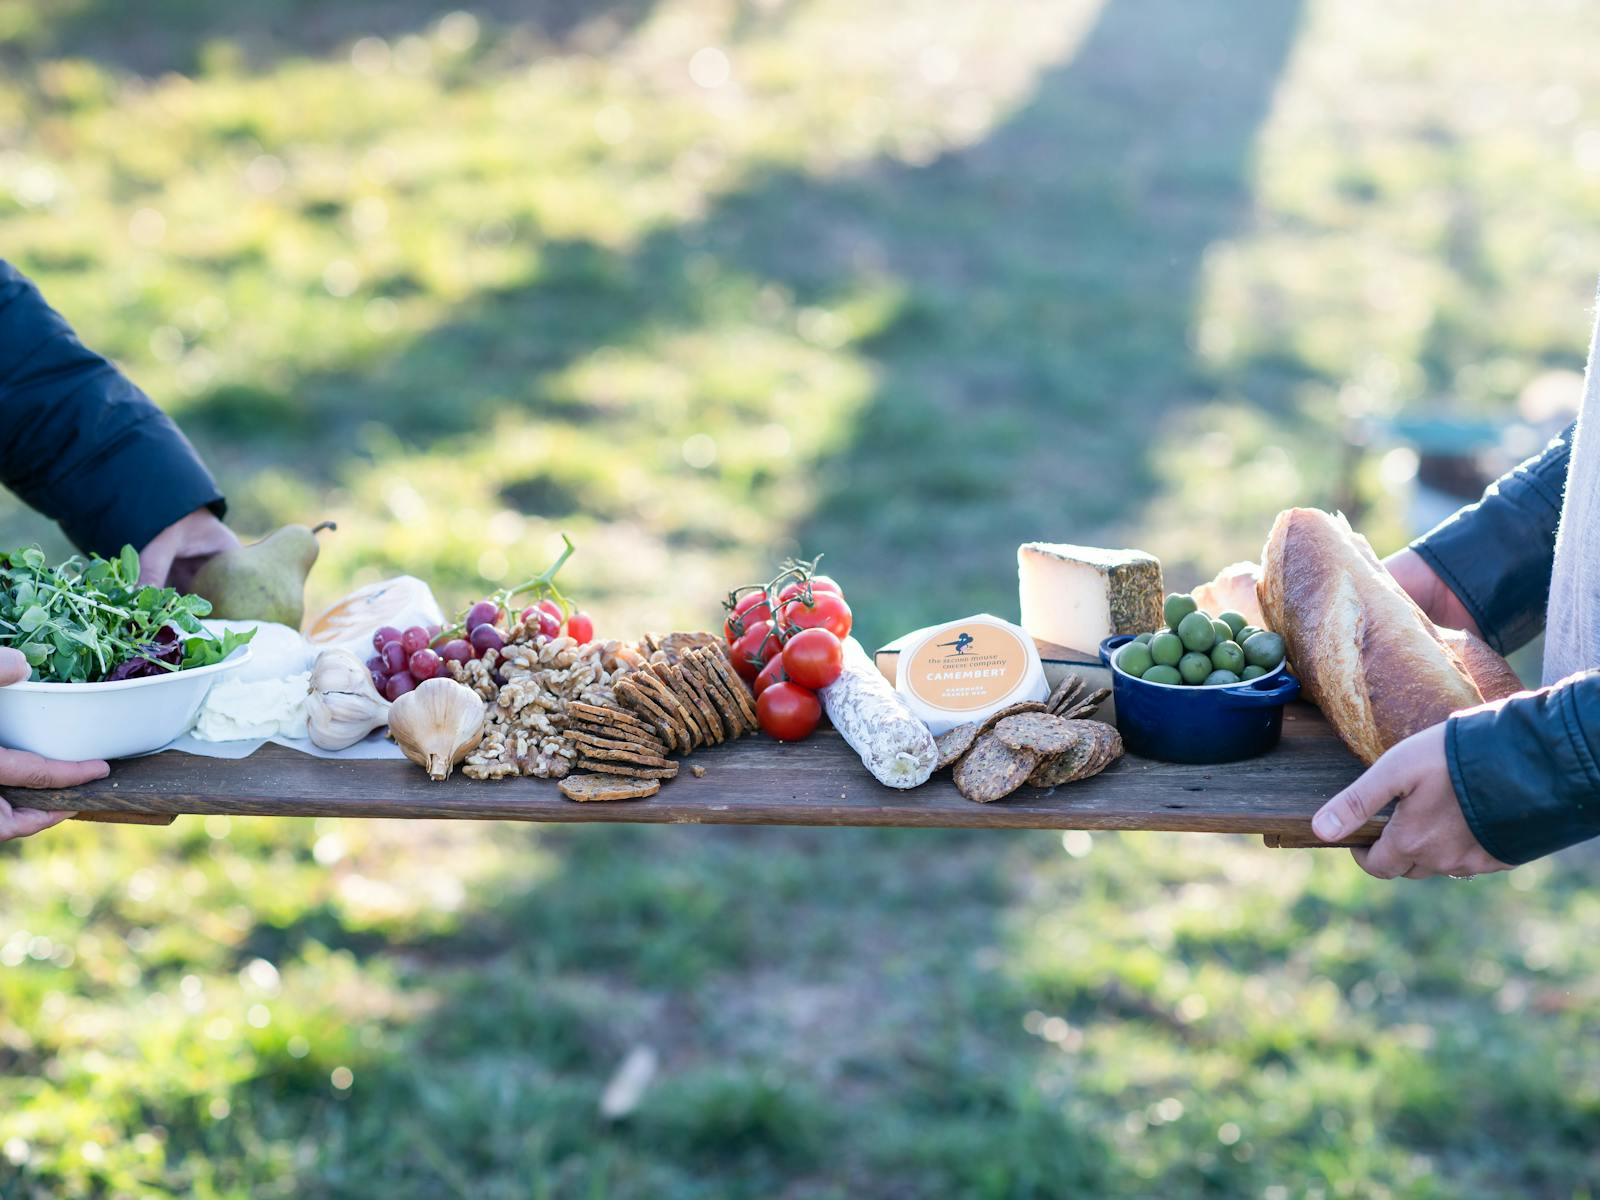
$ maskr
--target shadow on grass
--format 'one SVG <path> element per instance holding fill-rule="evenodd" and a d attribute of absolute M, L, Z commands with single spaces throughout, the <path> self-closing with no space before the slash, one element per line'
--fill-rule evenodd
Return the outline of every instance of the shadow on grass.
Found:
<path fill-rule="evenodd" d="M 51 0 L 21 26 L 24 34 L 10 47 L 0 38 L 0 52 L 11 58 L 57 55 L 89 58 L 138 75 L 155 76 L 167 71 L 194 72 L 216 44 L 231 44 L 251 68 L 263 69 L 284 58 L 327 55 L 367 35 L 391 39 L 426 31 L 447 12 L 465 12 L 478 19 L 481 44 L 492 46 L 501 40 L 561 44 L 571 41 L 581 26 L 590 25 L 603 43 L 614 39 L 641 22 L 653 7 L 652 0 L 470 0 L 446 5 L 430 0 L 228 0 L 146 0 L 132 5 L 116 0 Z"/>

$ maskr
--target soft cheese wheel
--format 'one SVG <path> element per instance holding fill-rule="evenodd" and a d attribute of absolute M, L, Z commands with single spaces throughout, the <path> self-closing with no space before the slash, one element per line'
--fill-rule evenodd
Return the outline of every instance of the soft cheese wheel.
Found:
<path fill-rule="evenodd" d="M 1021 625 L 1034 638 L 1082 651 L 1095 651 L 1105 637 L 1151 631 L 1162 625 L 1163 584 L 1159 560 L 1143 551 L 1036 542 L 1021 545 L 1018 550 Z"/>

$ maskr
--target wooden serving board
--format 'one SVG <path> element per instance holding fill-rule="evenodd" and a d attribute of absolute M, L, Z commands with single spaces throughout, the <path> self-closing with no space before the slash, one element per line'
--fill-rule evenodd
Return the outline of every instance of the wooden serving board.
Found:
<path fill-rule="evenodd" d="M 1218 766 L 1181 766 L 1127 756 L 1097 777 L 1051 790 L 1023 788 L 1003 801 L 983 806 L 962 798 L 945 771 L 921 788 L 901 792 L 873 781 L 853 751 L 831 730 L 791 746 L 756 737 L 694 753 L 655 797 L 641 801 L 579 804 L 565 799 L 551 781 L 520 779 L 480 782 L 458 776 L 437 784 L 408 761 L 319 759 L 269 744 L 246 759 L 220 760 L 169 752 L 116 764 L 108 778 L 71 790 L 27 793 L 30 807 L 75 810 L 92 819 L 163 823 L 184 814 L 768 825 L 1157 830 L 1259 834 L 1274 846 L 1321 846 L 1310 830 L 1310 818 L 1321 804 L 1356 777 L 1361 768 L 1314 708 L 1296 703 L 1285 710 L 1283 743 L 1258 759 Z M 1379 817 L 1347 844 L 1371 843 L 1387 817 Z M 693 777 L 690 765 L 705 767 L 704 778 Z"/>

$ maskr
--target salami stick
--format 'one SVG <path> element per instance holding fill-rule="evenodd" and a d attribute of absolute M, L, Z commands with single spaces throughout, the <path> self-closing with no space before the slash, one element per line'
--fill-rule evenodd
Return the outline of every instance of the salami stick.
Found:
<path fill-rule="evenodd" d="M 904 789 L 918 787 L 930 778 L 939 757 L 932 735 L 880 673 L 855 638 L 845 638 L 843 672 L 834 683 L 821 690 L 820 697 L 830 721 L 859 756 L 872 775 L 887 786 Z"/>

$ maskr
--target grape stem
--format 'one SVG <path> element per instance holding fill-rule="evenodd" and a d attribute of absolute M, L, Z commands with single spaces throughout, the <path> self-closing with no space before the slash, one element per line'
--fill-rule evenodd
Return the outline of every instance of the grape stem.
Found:
<path fill-rule="evenodd" d="M 512 599 L 525 593 L 533 592 L 536 599 L 551 599 L 561 608 L 563 622 L 573 608 L 554 582 L 555 577 L 575 551 L 575 547 L 569 536 L 562 533 L 564 548 L 559 558 L 541 573 L 516 586 L 498 590 L 485 598 L 500 610 L 509 613 Z M 466 635 L 465 622 L 472 605 L 468 605 L 462 612 L 456 623 L 441 632 L 435 642 Z"/>

